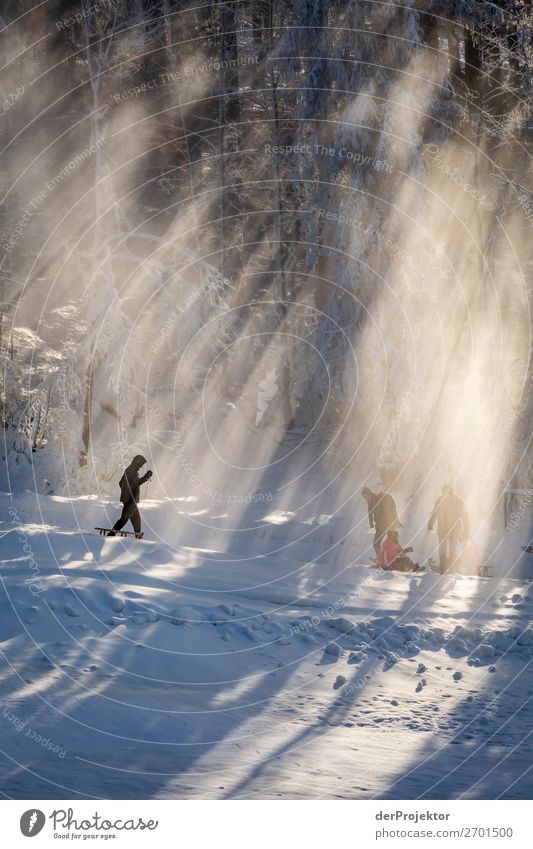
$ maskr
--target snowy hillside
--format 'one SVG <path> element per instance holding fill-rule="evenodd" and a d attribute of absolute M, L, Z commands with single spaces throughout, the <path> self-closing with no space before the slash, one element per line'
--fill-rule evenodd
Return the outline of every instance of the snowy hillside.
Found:
<path fill-rule="evenodd" d="M 309 541 L 290 551 L 290 539 L 302 536 L 297 523 L 287 522 L 283 532 L 266 518 L 271 505 L 254 505 L 263 534 L 245 540 L 193 527 L 191 519 L 198 512 L 192 500 L 144 503 L 148 539 L 106 539 L 90 532 L 114 506 L 92 498 L 70 500 L 27 493 L 14 500 L 2 496 L 1 692 L 0 729 L 3 768 L 14 798 L 318 798 L 531 798 L 530 737 L 533 730 L 529 668 L 533 654 L 533 594 L 530 583 L 511 579 L 382 573 L 368 565 L 368 533 L 341 545 L 317 522 L 307 525 Z"/>

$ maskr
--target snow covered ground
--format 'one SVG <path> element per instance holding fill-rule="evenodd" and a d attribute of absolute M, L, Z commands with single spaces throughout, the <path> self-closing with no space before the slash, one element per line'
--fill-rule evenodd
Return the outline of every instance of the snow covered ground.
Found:
<path fill-rule="evenodd" d="M 37 496 L 27 491 L 15 498 L 1 496 L 0 737 L 3 794 L 18 798 L 532 798 L 533 592 L 525 579 L 380 573 L 369 565 L 369 536 L 363 521 L 347 538 L 329 517 L 312 517 L 303 522 L 275 511 L 272 504 L 256 502 L 238 515 L 239 532 L 232 532 L 232 509 L 204 509 L 191 498 L 143 502 L 147 540 L 101 538 L 92 529 L 116 516 L 116 504 L 98 499 Z"/>

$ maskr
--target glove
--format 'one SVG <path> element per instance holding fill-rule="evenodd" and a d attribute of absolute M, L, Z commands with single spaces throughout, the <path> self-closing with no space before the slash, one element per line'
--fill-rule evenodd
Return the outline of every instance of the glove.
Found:
<path fill-rule="evenodd" d="M 151 470 L 148 470 L 146 474 L 149 480 L 152 477 L 153 473 Z"/>

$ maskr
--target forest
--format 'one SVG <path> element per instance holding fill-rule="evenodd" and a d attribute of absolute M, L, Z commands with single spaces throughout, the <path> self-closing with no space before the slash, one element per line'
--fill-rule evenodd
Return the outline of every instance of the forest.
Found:
<path fill-rule="evenodd" d="M 33 3 L 20 0 L 2 12 L 3 103 L 1 131 L 1 320 L 4 487 L 79 494 L 107 486 L 134 448 L 152 451 L 170 469 L 179 442 L 197 465 L 207 438 L 216 455 L 218 442 L 228 447 L 229 466 L 257 451 L 266 465 L 284 440 L 319 432 L 333 444 L 331 468 L 373 470 L 391 490 L 422 485 L 427 473 L 461 482 L 484 516 L 505 488 L 530 488 L 530 304 L 532 257 L 532 8 L 525 2 L 322 0 L 224 2 L 200 5 L 169 0 L 92 0 Z M 210 464 L 209 477 L 227 487 L 228 463 Z M 257 392 L 277 395 L 259 417 Z"/>
<path fill-rule="evenodd" d="M 511 846 L 530 846 L 533 719 L 533 505 L 531 314 L 533 259 L 533 2 L 514 0 L 11 0 L 0 4 L 0 410 L 2 425 L 0 481 L 0 795 L 8 800 L 8 845 L 53 828 L 46 800 L 69 800 L 68 818 L 114 814 L 161 818 L 160 839 L 181 837 L 189 807 L 148 809 L 147 800 L 379 800 L 379 811 L 442 811 Z M 343 823 L 326 812 L 315 830 L 315 804 L 302 815 L 254 823 L 193 812 L 192 840 L 325 845 L 340 839 Z M 381 828 L 413 825 L 376 820 L 372 804 L 352 811 L 360 845 L 375 845 Z M 523 800 L 523 821 L 503 800 Z M 21 816 L 20 798 L 37 800 Z"/>

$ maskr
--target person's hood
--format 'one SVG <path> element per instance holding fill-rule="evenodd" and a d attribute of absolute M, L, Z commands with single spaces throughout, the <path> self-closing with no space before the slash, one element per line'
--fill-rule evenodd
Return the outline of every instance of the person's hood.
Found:
<path fill-rule="evenodd" d="M 146 464 L 147 460 L 141 455 L 136 455 L 133 459 L 131 463 L 131 465 L 137 468 L 139 468 Z"/>

